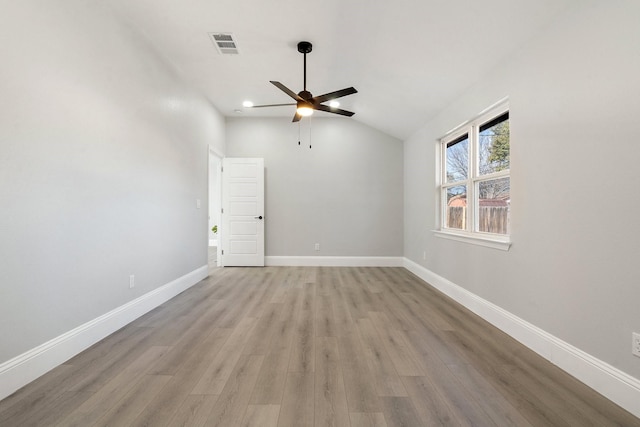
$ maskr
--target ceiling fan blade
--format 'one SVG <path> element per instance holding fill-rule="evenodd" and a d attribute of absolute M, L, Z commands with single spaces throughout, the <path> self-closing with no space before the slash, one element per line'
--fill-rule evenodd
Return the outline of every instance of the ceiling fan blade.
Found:
<path fill-rule="evenodd" d="M 315 105 L 314 104 L 314 109 L 331 113 L 333 113 L 341 115 L 350 117 L 354 115 L 355 113 L 353 112 L 337 108 L 333 108 L 325 105 L 319 104 Z"/>
<path fill-rule="evenodd" d="M 247 107 L 250 108 L 255 108 L 272 107 L 285 106 L 289 106 L 298 105 L 295 103 L 286 103 L 284 104 L 273 104 L 259 105 L 255 105 L 251 107 Z"/>
<path fill-rule="evenodd" d="M 304 101 L 301 97 L 289 89 L 281 83 L 276 81 L 269 81 L 292 98 L 297 101 Z"/>
<path fill-rule="evenodd" d="M 358 92 L 354 87 L 351 87 L 340 90 L 313 97 L 311 101 L 318 104 L 324 102 L 342 97 L 356 93 Z"/>
<path fill-rule="evenodd" d="M 292 123 L 295 122 L 297 122 L 301 120 L 302 116 L 296 112 L 293 118 Z"/>

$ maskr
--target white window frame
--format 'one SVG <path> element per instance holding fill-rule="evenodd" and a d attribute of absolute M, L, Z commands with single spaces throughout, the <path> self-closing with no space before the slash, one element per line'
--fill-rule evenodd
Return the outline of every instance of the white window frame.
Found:
<path fill-rule="evenodd" d="M 508 251 L 512 243 L 510 234 L 500 234 L 477 231 L 478 213 L 476 208 L 478 188 L 481 182 L 505 177 L 510 178 L 510 169 L 483 175 L 479 174 L 479 162 L 477 152 L 479 148 L 479 130 L 482 125 L 510 111 L 508 101 L 503 100 L 484 111 L 475 118 L 458 126 L 437 141 L 437 188 L 438 208 L 436 229 L 433 233 L 438 237 Z M 469 161 L 467 179 L 446 183 L 446 152 L 447 144 L 466 134 L 468 135 L 469 144 L 468 153 Z M 466 229 L 461 229 L 446 228 L 447 188 L 466 185 L 467 190 L 466 201 L 467 210 Z"/>

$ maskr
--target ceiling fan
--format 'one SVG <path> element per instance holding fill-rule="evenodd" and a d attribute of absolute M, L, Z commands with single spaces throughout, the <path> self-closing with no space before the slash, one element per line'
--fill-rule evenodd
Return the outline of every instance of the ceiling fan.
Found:
<path fill-rule="evenodd" d="M 312 115 L 314 110 L 318 110 L 350 117 L 354 115 L 354 112 L 349 111 L 325 105 L 322 103 L 334 100 L 338 98 L 357 93 L 356 89 L 351 87 L 321 95 L 315 97 L 306 89 L 306 55 L 312 51 L 312 43 L 305 41 L 300 41 L 297 46 L 297 50 L 304 55 L 304 89 L 297 94 L 278 81 L 269 81 L 274 85 L 284 92 L 296 101 L 296 103 L 280 104 L 256 105 L 251 108 L 284 106 L 297 105 L 296 112 L 293 118 L 292 122 L 297 122 L 304 116 Z"/>

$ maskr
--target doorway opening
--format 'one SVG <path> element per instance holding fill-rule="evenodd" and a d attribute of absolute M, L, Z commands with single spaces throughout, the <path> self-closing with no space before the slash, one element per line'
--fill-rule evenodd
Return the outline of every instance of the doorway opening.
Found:
<path fill-rule="evenodd" d="M 221 195 L 221 172 L 222 156 L 215 151 L 212 147 L 209 147 L 208 178 L 208 198 L 209 202 L 208 211 L 208 266 L 210 270 L 218 267 L 220 256 L 220 246 L 219 242 L 220 231 L 219 231 L 221 215 L 222 202 Z"/>

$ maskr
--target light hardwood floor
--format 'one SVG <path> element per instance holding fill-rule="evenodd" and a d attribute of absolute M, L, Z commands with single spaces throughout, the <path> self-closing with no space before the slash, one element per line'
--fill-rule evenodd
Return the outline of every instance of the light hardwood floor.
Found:
<path fill-rule="evenodd" d="M 354 427 L 377 426 L 640 426 L 640 421 L 444 296 L 403 268 L 352 268 L 268 267 L 264 268 L 211 268 L 210 277 L 139 319 L 0 402 L 0 426 L 14 426 L 348 426 Z"/>

